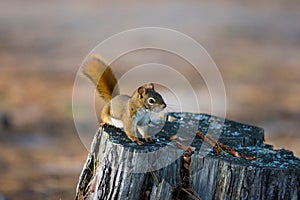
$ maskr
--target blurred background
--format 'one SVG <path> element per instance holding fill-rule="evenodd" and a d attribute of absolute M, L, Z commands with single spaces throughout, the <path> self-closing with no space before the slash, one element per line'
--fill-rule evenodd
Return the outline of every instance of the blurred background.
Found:
<path fill-rule="evenodd" d="M 215 3 L 192 1 L 185 3 L 181 1 L 126 1 L 114 2 L 90 0 L 57 1 L 35 0 L 20 1 L 16 0 L 5 1 L 0 0 L 0 178 L 0 198 L 5 196 L 11 199 L 73 199 L 78 178 L 88 153 L 87 149 L 82 145 L 75 128 L 72 116 L 72 92 L 74 80 L 78 69 L 85 56 L 100 42 L 112 35 L 127 29 L 148 26 L 156 26 L 174 29 L 189 35 L 204 46 L 218 66 L 224 80 L 227 96 L 227 118 L 259 126 L 266 130 L 266 142 L 276 147 L 293 150 L 296 155 L 300 157 L 300 105 L 300 2 L 295 0 L 285 1 L 258 0 L 250 1 L 230 1 Z"/>

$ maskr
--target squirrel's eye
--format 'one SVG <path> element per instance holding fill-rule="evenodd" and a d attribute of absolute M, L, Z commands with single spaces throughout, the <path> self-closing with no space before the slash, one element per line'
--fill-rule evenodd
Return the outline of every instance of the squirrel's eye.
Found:
<path fill-rule="evenodd" d="M 151 97 L 149 98 L 148 99 L 148 104 L 153 105 L 155 103 L 155 99 Z"/>

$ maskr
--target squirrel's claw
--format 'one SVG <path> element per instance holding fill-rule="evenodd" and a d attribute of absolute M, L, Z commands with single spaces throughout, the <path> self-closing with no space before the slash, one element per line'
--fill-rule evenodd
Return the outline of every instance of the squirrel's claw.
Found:
<path fill-rule="evenodd" d="M 143 145 L 145 143 L 139 140 L 136 140 L 138 141 L 134 141 L 139 145 Z"/>
<path fill-rule="evenodd" d="M 145 138 L 144 138 L 147 143 L 155 143 L 157 141 L 153 138 L 151 137 L 147 137 Z"/>

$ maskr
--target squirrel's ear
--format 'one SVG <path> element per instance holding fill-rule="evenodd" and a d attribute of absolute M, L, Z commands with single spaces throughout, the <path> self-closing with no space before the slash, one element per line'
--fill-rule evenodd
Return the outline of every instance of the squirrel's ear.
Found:
<path fill-rule="evenodd" d="M 153 83 L 149 83 L 145 85 L 145 88 L 154 90 L 154 84 Z"/>
<path fill-rule="evenodd" d="M 139 87 L 137 91 L 138 91 L 139 94 L 142 98 L 142 95 L 146 92 L 146 88 L 142 86 L 140 87 Z"/>

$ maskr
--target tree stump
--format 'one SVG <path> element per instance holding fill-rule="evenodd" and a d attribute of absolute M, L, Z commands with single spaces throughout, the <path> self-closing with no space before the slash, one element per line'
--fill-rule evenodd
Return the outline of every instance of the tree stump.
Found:
<path fill-rule="evenodd" d="M 166 121 L 149 125 L 156 141 L 155 145 L 146 143 L 140 146 L 130 141 L 122 130 L 107 125 L 100 127 L 94 138 L 90 152 L 79 179 L 76 192 L 76 199 L 126 199 L 130 200 L 143 199 L 164 199 L 200 199 L 204 200 L 219 199 L 300 199 L 300 160 L 294 156 L 292 152 L 283 149 L 274 151 L 271 145 L 264 144 L 264 131 L 260 128 L 204 114 L 182 113 L 168 113 Z M 224 153 L 219 155 L 209 146 L 204 143 L 196 134 L 196 130 L 206 133 L 215 134 L 219 141 L 248 156 L 256 156 L 257 160 L 250 161 Z M 195 151 L 190 156 L 185 148 L 178 148 L 178 144 L 194 147 Z M 175 134 L 179 140 L 169 141 Z"/>

